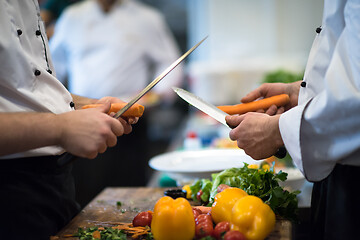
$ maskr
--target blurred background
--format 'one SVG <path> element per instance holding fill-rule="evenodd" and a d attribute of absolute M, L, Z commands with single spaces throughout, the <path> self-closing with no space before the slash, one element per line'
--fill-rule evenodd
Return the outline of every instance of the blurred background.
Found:
<path fill-rule="evenodd" d="M 323 0 L 256 0 L 252 1 L 242 0 L 138 0 L 142 3 L 155 9 L 162 14 L 178 47 L 180 55 L 206 36 L 207 40 L 182 63 L 183 71 L 180 87 L 185 88 L 215 105 L 237 104 L 244 95 L 265 81 L 286 81 L 301 80 L 312 42 L 316 34 L 315 29 L 321 25 Z M 126 146 L 116 151 L 109 151 L 102 161 L 92 160 L 79 160 L 74 165 L 74 175 L 78 189 L 77 197 L 83 207 L 105 187 L 116 186 L 171 185 L 171 179 L 154 178 L 154 172 L 148 165 L 148 160 L 159 154 L 184 147 L 183 143 L 190 131 L 201 138 L 203 147 L 214 143 L 214 138 L 222 139 L 229 133 L 221 127 L 204 119 L 201 114 L 176 97 L 173 103 L 167 104 L 160 100 L 146 108 L 144 119 L 139 120 L 144 127 L 134 126 L 134 135 L 124 137 L 124 141 L 131 142 L 131 147 Z M 65 1 L 43 0 L 40 2 L 43 13 L 43 18 L 48 27 L 48 36 L 51 42 L 52 34 L 56 32 L 56 22 L 65 9 L 82 1 L 71 0 Z M 133 152 L 139 152 L 142 156 L 137 159 Z M 158 101 L 155 95 L 153 101 Z"/>

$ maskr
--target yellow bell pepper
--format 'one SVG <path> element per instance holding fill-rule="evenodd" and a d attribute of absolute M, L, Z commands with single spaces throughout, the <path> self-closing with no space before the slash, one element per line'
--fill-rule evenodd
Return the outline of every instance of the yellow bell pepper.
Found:
<path fill-rule="evenodd" d="M 245 191 L 239 188 L 230 187 L 215 195 L 214 202 L 212 205 L 211 211 L 211 215 L 213 220 L 216 224 L 220 222 L 225 221 L 230 222 L 231 219 L 232 209 L 234 205 L 237 201 L 238 200 L 248 195 Z"/>
<path fill-rule="evenodd" d="M 192 208 L 189 202 L 184 198 L 178 198 L 174 200 L 170 197 L 166 196 L 158 200 L 154 207 L 154 212 L 152 218 L 151 227 L 151 231 L 155 240 L 190 240 L 194 238 L 195 234 L 195 222 L 193 213 Z"/>
<path fill-rule="evenodd" d="M 270 233 L 274 229 L 276 220 L 275 215 L 271 208 L 266 204 L 258 197 L 249 195 L 238 200 L 234 205 L 232 211 L 230 225 L 231 230 L 239 231 L 244 234 L 247 240 L 262 240 L 266 238 Z"/>
<path fill-rule="evenodd" d="M 186 191 L 186 197 L 187 199 L 191 199 L 191 195 L 192 193 L 190 187 L 190 185 L 184 185 L 182 189 Z"/>

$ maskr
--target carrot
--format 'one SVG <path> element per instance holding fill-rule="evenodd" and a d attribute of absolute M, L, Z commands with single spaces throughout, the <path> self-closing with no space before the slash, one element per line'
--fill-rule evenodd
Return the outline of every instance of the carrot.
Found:
<path fill-rule="evenodd" d="M 145 107 L 142 105 L 136 103 L 128 109 L 122 116 L 125 117 L 141 117 L 143 114 Z M 127 103 L 113 103 L 112 102 L 111 107 L 108 113 L 109 114 L 112 112 L 117 112 L 124 107 Z M 88 104 L 90 105 L 85 105 L 81 108 L 84 109 L 91 108 L 95 108 L 100 106 L 103 104 Z"/>
<path fill-rule="evenodd" d="M 289 96 L 286 94 L 279 94 L 281 95 L 277 95 L 259 100 L 247 103 L 245 103 L 234 105 L 228 105 L 218 106 L 219 109 L 231 115 L 238 114 L 243 114 L 249 112 L 254 112 L 261 109 L 267 110 L 270 106 L 275 105 L 278 107 L 286 105 L 290 100 Z"/>

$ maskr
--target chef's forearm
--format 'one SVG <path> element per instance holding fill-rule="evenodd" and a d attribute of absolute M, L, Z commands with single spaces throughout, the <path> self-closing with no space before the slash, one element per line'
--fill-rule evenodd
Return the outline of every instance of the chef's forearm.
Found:
<path fill-rule="evenodd" d="M 46 146 L 57 145 L 61 136 L 60 127 L 56 125 L 58 121 L 56 121 L 56 115 L 51 113 L 1 113 L 0 116 L 0 156 L 21 152 Z"/>

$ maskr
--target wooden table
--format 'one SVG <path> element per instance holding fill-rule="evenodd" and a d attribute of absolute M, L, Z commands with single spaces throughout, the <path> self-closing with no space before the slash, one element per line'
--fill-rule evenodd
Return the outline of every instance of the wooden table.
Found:
<path fill-rule="evenodd" d="M 124 222 L 131 223 L 136 214 L 141 211 L 153 210 L 154 205 L 159 198 L 163 196 L 165 188 L 150 188 L 146 187 L 136 188 L 115 188 L 111 187 L 105 189 L 82 210 L 74 219 L 57 234 L 58 239 L 72 240 L 77 238 L 62 237 L 65 235 L 76 233 L 79 227 L 103 226 L 107 226 L 107 223 L 112 222 Z M 283 220 L 278 220 L 274 231 L 269 236 L 266 240 L 287 240 L 291 239 L 291 222 Z M 121 202 L 121 206 L 117 206 L 117 202 Z"/>

